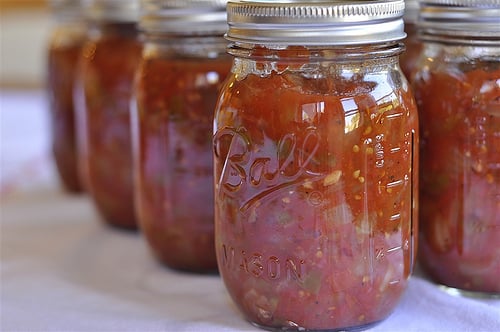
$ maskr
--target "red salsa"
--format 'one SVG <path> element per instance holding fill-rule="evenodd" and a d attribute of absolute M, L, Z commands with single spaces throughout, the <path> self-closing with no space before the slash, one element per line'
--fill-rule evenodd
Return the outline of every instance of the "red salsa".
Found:
<path fill-rule="evenodd" d="M 420 187 L 421 263 L 435 280 L 445 285 L 465 290 L 500 293 L 500 88 L 500 67 L 498 63 L 475 63 L 474 68 L 467 70 L 458 67 L 450 70 L 422 70 L 417 73 L 414 84 L 419 110 L 422 133 L 421 146 Z"/>
<path fill-rule="evenodd" d="M 142 46 L 138 39 L 138 33 L 134 23 L 110 23 L 102 25 L 102 34 L 99 38 L 90 41 L 84 46 L 83 55 L 82 71 L 85 108 L 85 120 L 78 123 L 82 127 L 84 149 L 89 191 L 96 204 L 99 211 L 110 224 L 126 228 L 137 228 L 136 222 L 133 197 L 131 133 L 130 132 L 130 103 L 134 74 L 140 59 Z"/>
<path fill-rule="evenodd" d="M 233 70 L 222 91 L 215 114 L 215 191 L 216 249 L 220 272 L 232 298 L 249 320 L 267 328 L 339 329 L 366 326 L 384 319 L 394 308 L 406 286 L 412 268 L 413 254 L 416 181 L 417 154 L 412 151 L 418 136 L 415 104 L 404 79 L 399 86 L 387 81 L 388 71 L 375 68 L 387 66 L 395 77 L 401 77 L 394 60 L 383 59 L 365 63 L 357 62 L 353 64 L 285 62 L 285 51 L 277 52 L 282 59 L 276 63 L 236 58 Z"/>
<path fill-rule="evenodd" d="M 82 187 L 78 174 L 76 141 L 75 126 L 75 115 L 73 99 L 73 88 L 75 77 L 77 64 L 84 40 L 84 34 L 64 33 L 56 31 L 49 46 L 48 55 L 48 76 L 47 87 L 49 100 L 52 143 L 52 150 L 58 172 L 65 189 L 71 192 L 82 192 Z"/>
<path fill-rule="evenodd" d="M 139 68 L 137 83 L 137 96 L 138 114 L 133 123 L 138 132 L 135 137 L 136 173 L 137 185 L 136 189 L 138 213 L 140 226 L 149 244 L 160 261 L 171 268 L 199 272 L 217 271 L 217 266 L 214 247 L 213 212 L 213 169 L 212 144 L 213 112 L 221 83 L 227 75 L 231 67 L 231 58 L 227 56 L 212 59 L 181 57 L 145 58 Z"/>

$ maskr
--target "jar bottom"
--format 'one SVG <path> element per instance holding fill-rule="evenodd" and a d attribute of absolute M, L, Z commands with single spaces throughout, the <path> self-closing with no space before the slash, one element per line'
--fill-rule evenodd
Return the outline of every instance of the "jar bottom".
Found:
<path fill-rule="evenodd" d="M 470 298 L 483 299 L 500 299 L 500 293 L 492 293 L 476 291 L 465 290 L 448 286 L 444 285 L 439 285 L 438 288 L 448 294 L 455 296 L 466 297 Z"/>
<path fill-rule="evenodd" d="M 100 201 L 94 197 L 93 201 L 97 211 L 100 216 L 103 223 L 109 226 L 120 229 L 128 231 L 138 231 L 138 226 L 136 220 L 134 211 L 129 209 L 128 210 L 124 209 L 120 210 L 116 209 L 110 209 L 107 207 Z M 92 195 L 92 192 L 89 193 Z"/>
<path fill-rule="evenodd" d="M 163 266 L 172 270 L 176 270 L 176 271 L 185 273 L 205 275 L 212 275 L 219 276 L 219 271 L 217 266 L 197 266 L 186 264 L 175 263 L 153 252 L 154 255 L 158 262 L 163 265 Z"/>
<path fill-rule="evenodd" d="M 102 216 L 101 215 L 101 220 L 102 224 L 115 230 L 120 231 L 132 233 L 136 233 L 140 231 L 139 230 L 137 226 L 129 223 L 124 223 L 112 221 Z"/>
<path fill-rule="evenodd" d="M 271 331 L 288 331 L 292 332 L 292 331 L 326 332 L 338 332 L 347 331 L 352 332 L 363 331 L 371 328 L 379 324 L 384 319 L 366 324 L 350 327 L 344 327 L 328 329 L 310 329 L 303 327 L 301 327 L 290 321 L 290 326 L 275 327 L 262 325 L 253 321 L 249 321 L 252 325 L 264 330 Z"/>

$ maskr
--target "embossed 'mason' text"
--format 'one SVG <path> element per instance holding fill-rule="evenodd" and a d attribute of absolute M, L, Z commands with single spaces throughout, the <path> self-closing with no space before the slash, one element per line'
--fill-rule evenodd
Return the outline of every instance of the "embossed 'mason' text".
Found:
<path fill-rule="evenodd" d="M 264 278 L 270 280 L 279 280 L 285 278 L 288 280 L 295 280 L 296 282 L 303 283 L 305 274 L 305 261 L 291 258 L 281 258 L 273 255 L 265 256 L 257 252 L 251 253 L 244 250 L 240 250 L 228 245 L 223 244 L 220 248 L 219 256 L 222 268 L 233 270 L 239 270 L 257 278 Z"/>

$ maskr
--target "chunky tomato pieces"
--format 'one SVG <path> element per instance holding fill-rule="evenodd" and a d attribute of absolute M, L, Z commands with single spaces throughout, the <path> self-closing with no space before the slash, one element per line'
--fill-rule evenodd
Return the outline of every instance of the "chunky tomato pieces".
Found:
<path fill-rule="evenodd" d="M 138 214 L 140 226 L 154 252 L 161 262 L 172 268 L 200 272 L 217 271 L 214 242 L 213 173 L 212 142 L 213 112 L 220 87 L 231 68 L 231 58 L 224 56 L 217 59 L 184 58 L 180 57 L 146 58 L 140 66 L 137 84 L 137 95 L 138 113 L 133 125 L 137 130 L 135 143 Z"/>
<path fill-rule="evenodd" d="M 498 65 L 486 64 L 483 69 L 465 71 L 457 69 L 452 71 L 436 70 L 418 72 L 415 81 L 415 90 L 419 108 L 422 133 L 421 148 L 420 187 L 421 263 L 436 281 L 449 286 L 466 290 L 500 293 L 500 86 L 500 70 Z"/>
<path fill-rule="evenodd" d="M 83 120 L 78 123 L 82 136 L 86 175 L 90 193 L 99 211 L 110 224 L 127 228 L 137 228 L 134 206 L 132 171 L 132 154 L 130 124 L 130 102 L 135 71 L 140 60 L 142 46 L 139 40 L 135 24 L 129 23 L 113 23 L 102 26 L 103 34 L 99 39 L 88 41 L 83 50 L 82 70 L 85 110 Z"/>

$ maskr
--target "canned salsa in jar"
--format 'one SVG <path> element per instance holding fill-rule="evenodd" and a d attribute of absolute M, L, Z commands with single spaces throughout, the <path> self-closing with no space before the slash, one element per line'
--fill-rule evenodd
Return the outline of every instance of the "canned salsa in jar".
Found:
<path fill-rule="evenodd" d="M 139 24 L 145 35 L 145 45 L 141 63 L 138 69 L 136 83 L 137 108 L 133 113 L 133 131 L 136 187 L 136 197 L 139 225 L 154 254 L 162 263 L 171 268 L 200 273 L 217 271 L 214 242 L 213 166 L 212 143 L 213 113 L 221 83 L 230 71 L 232 59 L 225 51 L 226 42 L 222 37 L 226 27 L 225 1 L 193 0 L 181 3 L 176 0 L 149 0 L 142 3 L 145 7 Z"/>
<path fill-rule="evenodd" d="M 167 62 L 160 59 L 150 59 L 143 62 L 141 71 L 143 76 L 138 85 L 138 123 L 140 135 L 138 149 L 139 153 L 137 182 L 138 210 L 140 226 L 157 257 L 169 267 L 200 272 L 217 269 L 214 247 L 213 220 L 213 164 L 211 144 L 213 112 L 220 82 L 229 73 L 230 63 L 220 60 L 181 59 L 169 58 Z"/>
<path fill-rule="evenodd" d="M 500 295 L 500 64 L 500 24 L 491 22 L 490 17 L 500 17 L 500 2 L 488 8 L 478 1 L 461 1 L 444 6 L 437 0 L 428 0 L 422 8 L 421 33 L 424 44 L 424 56 L 418 65 L 413 84 L 419 109 L 422 132 L 420 176 L 420 221 L 421 229 L 419 262 L 436 282 L 455 289 L 450 291 L 484 293 Z M 469 13 L 465 16 L 457 16 L 456 13 Z"/>
<path fill-rule="evenodd" d="M 138 7 L 128 6 L 136 1 L 103 0 L 93 2 L 91 8 L 92 29 L 89 40 L 83 48 L 82 76 L 84 99 L 84 121 L 78 121 L 79 130 L 82 134 L 83 148 L 89 193 L 93 199 L 100 213 L 109 224 L 125 228 L 137 228 L 133 198 L 132 149 L 130 127 L 130 104 L 134 75 L 140 60 L 142 46 L 138 38 L 138 30 L 136 24 Z"/>
<path fill-rule="evenodd" d="M 60 178 L 65 189 L 69 192 L 77 193 L 83 191 L 78 172 L 76 137 L 75 128 L 75 115 L 73 95 L 73 88 L 76 77 L 77 64 L 86 35 L 86 27 L 83 21 L 83 10 L 80 1 L 58 0 L 52 0 L 50 4 L 54 15 L 55 26 L 52 30 L 48 47 L 47 62 L 47 89 L 49 102 L 52 143 L 52 151 Z"/>
<path fill-rule="evenodd" d="M 397 41 L 404 37 L 402 22 L 392 35 L 393 41 L 381 42 L 377 24 L 361 14 L 359 19 L 370 25 L 374 32 L 356 45 L 344 46 L 355 37 L 337 35 L 344 23 L 340 14 L 343 5 L 334 2 L 273 4 L 257 3 L 244 7 L 246 2 L 230 1 L 228 7 L 230 52 L 235 57 L 231 75 L 225 83 L 216 109 L 214 127 L 216 249 L 220 273 L 233 300 L 248 319 L 259 327 L 295 330 L 333 330 L 365 327 L 384 319 L 395 307 L 407 284 L 414 258 L 416 172 L 418 132 L 416 107 L 408 85 L 398 65 L 398 57 L 401 47 Z M 311 11 L 321 16 L 309 19 L 332 24 L 335 28 L 317 34 L 301 23 Z M 254 18 L 261 24 L 273 22 L 271 30 L 259 29 L 246 31 L 242 21 Z M 386 15 L 379 2 L 358 2 L 351 4 Z M 395 1 L 390 4 L 396 9 L 389 21 L 401 20 L 403 1 Z M 287 12 L 298 12 L 297 23 Z M 300 29 L 291 36 L 290 28 Z"/>

